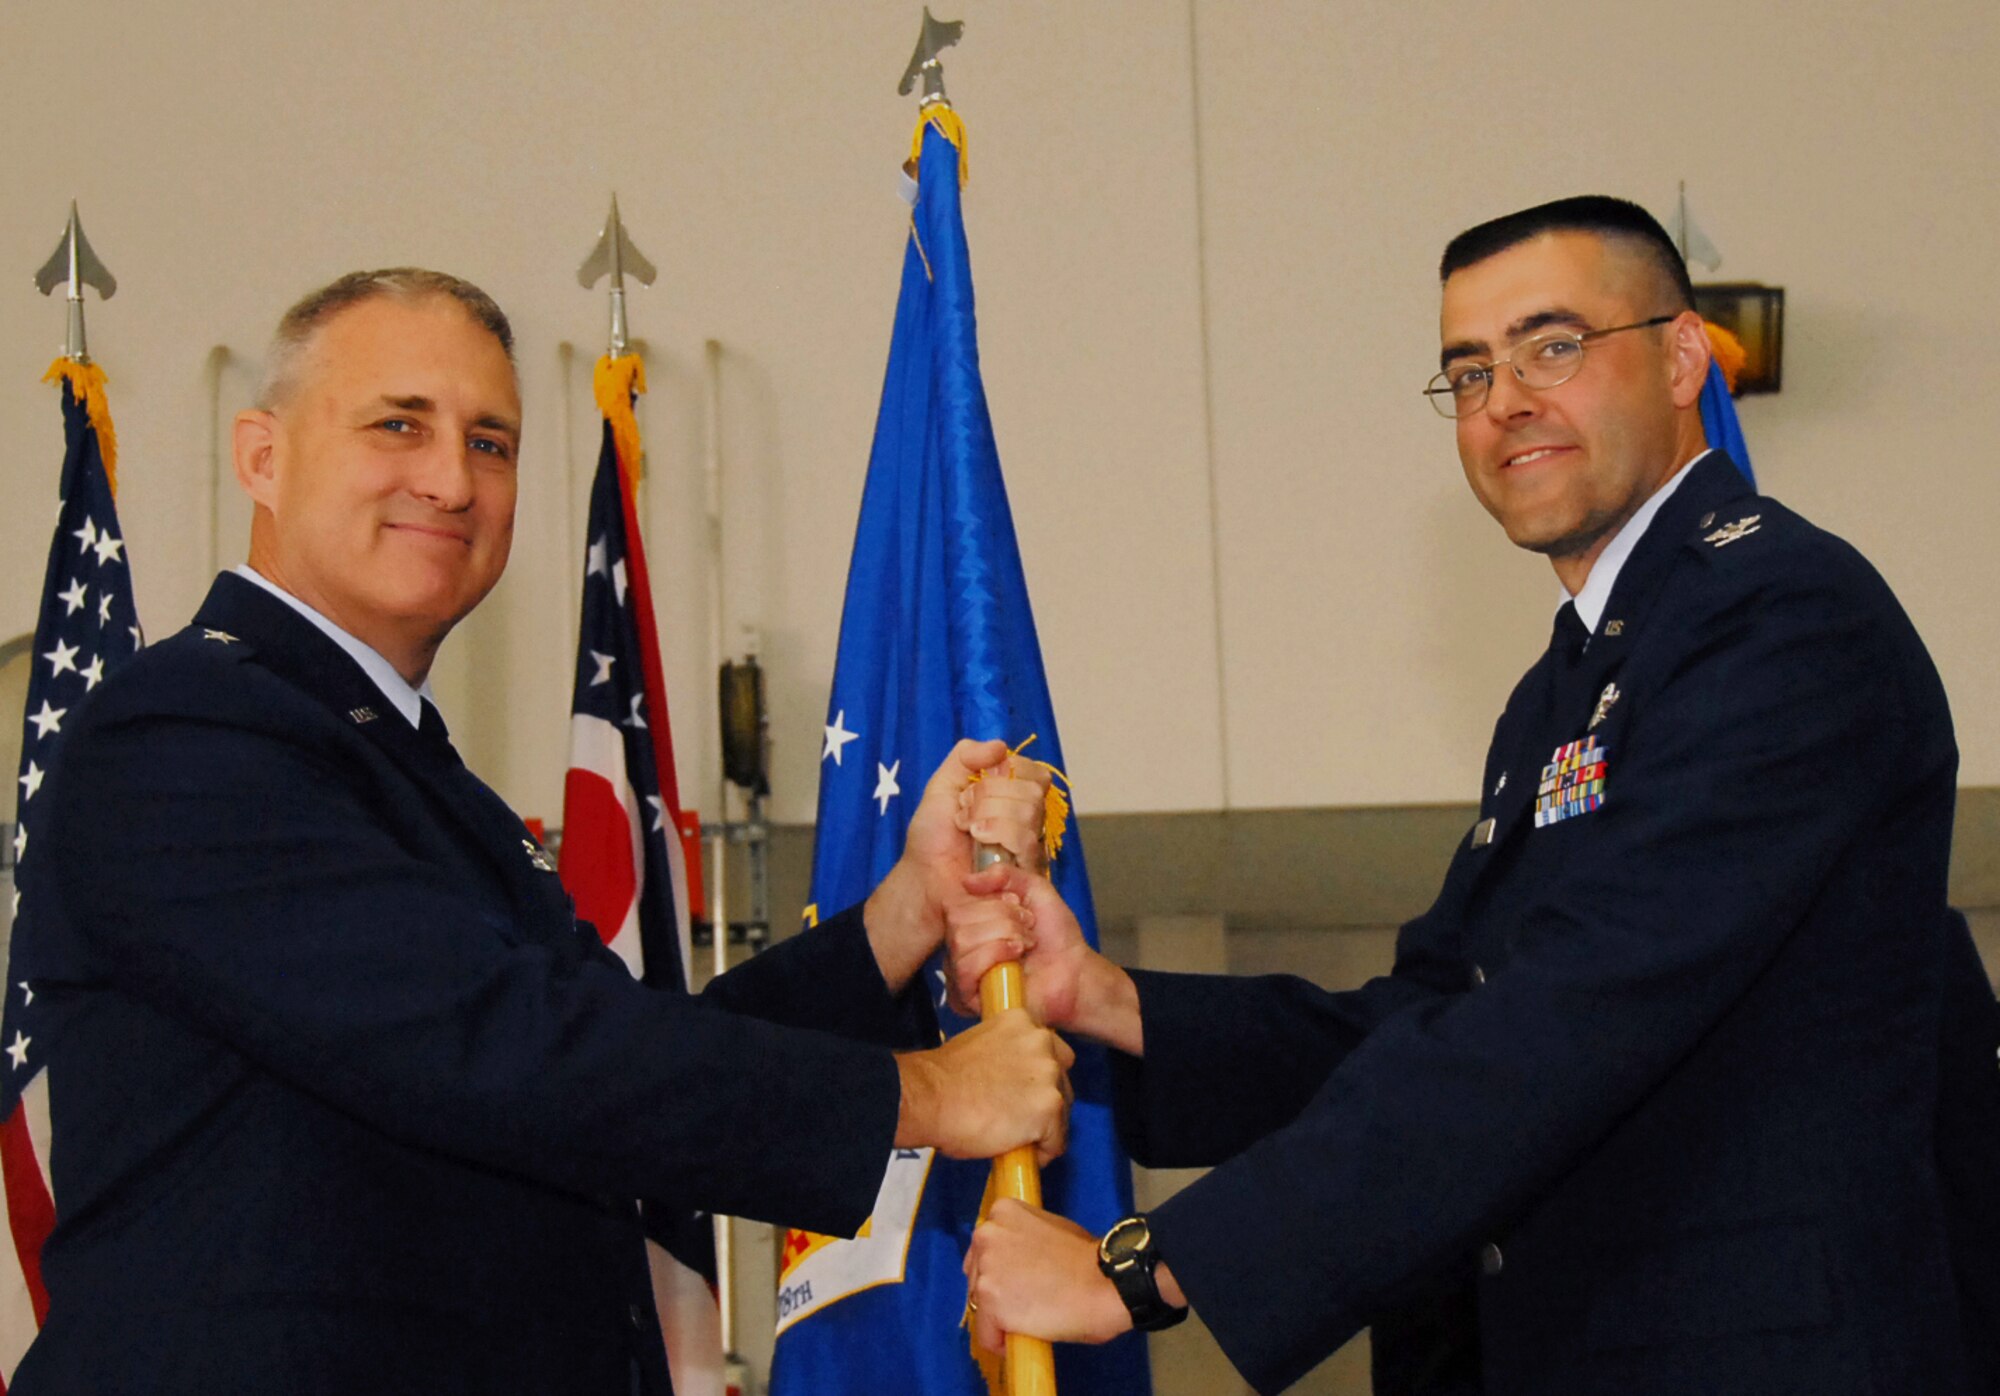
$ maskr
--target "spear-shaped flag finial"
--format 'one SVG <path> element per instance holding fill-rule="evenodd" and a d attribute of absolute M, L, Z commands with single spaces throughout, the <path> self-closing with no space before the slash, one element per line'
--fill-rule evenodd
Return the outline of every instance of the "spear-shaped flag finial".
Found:
<path fill-rule="evenodd" d="M 1685 180 L 1679 183 L 1678 203 L 1675 221 L 1675 241 L 1683 260 L 1691 266 L 1698 263 L 1712 274 L 1721 264 L 1721 254 L 1706 233 L 1693 218 L 1689 208 Z"/>
<path fill-rule="evenodd" d="M 922 107 L 937 103 L 949 104 L 945 91 L 940 57 L 943 50 L 956 44 L 962 35 L 964 26 L 962 21 L 938 21 L 925 6 L 922 26 L 915 50 L 897 89 L 900 95 L 909 95 L 921 75 L 923 82 Z"/>
<path fill-rule="evenodd" d="M 56 285 L 67 283 L 68 327 L 65 356 L 78 363 L 89 363 L 83 311 L 83 287 L 88 285 L 96 288 L 104 300 L 115 295 L 117 281 L 96 255 L 84 234 L 75 201 L 72 200 L 66 229 L 54 253 L 35 275 L 36 288 L 44 295 L 52 294 Z"/>
<path fill-rule="evenodd" d="M 579 268 L 578 281 L 587 290 L 608 275 L 611 306 L 610 354 L 613 359 L 625 356 L 628 341 L 624 297 L 624 279 L 628 273 L 644 285 L 652 285 L 657 275 L 655 267 L 632 243 L 625 232 L 614 192 L 607 218 L 598 242 Z"/>

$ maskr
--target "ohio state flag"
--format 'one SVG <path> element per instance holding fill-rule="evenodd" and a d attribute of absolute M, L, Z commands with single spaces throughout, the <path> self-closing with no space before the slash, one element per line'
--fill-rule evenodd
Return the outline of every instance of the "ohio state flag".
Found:
<path fill-rule="evenodd" d="M 699 904 L 699 817 L 680 809 L 665 687 L 633 486 L 638 470 L 638 440 L 630 400 L 644 385 L 638 359 L 601 359 L 597 369 L 598 400 L 606 413 L 599 461 L 592 489 L 559 870 L 578 912 L 643 981 L 666 992 L 687 992 L 691 978 L 690 907 Z M 676 1396 L 724 1396 L 726 1387 L 716 1294 L 713 1219 L 704 1213 L 648 1205 L 645 1213 L 656 1303 Z"/>

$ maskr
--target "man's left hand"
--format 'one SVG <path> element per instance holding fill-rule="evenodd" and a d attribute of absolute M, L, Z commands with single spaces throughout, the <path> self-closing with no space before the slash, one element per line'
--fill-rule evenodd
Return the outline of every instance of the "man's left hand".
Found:
<path fill-rule="evenodd" d="M 987 1220 L 975 1229 L 965 1265 L 974 1337 L 984 1350 L 1000 1352 L 1006 1332 L 1018 1333 L 1054 1341 L 1101 1343 L 1131 1329 L 1131 1315 L 1109 1279 L 1098 1268 L 1098 1238 L 1069 1219 L 1008 1199 L 996 1200 Z"/>
<path fill-rule="evenodd" d="M 1043 864 L 1042 839 L 1043 813 L 1052 775 L 1049 766 L 1011 754 L 1005 742 L 960 740 L 930 779 L 909 825 L 901 858 L 867 901 L 863 917 L 877 962 L 891 991 L 899 991 L 943 940 L 946 909 L 969 899 L 962 884 L 971 870 L 974 840 L 1006 849 L 1021 866 L 1038 870 Z"/>

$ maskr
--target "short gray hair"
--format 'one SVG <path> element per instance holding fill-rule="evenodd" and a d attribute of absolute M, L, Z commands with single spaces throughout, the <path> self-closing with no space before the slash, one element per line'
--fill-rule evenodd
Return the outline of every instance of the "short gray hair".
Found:
<path fill-rule="evenodd" d="M 513 364 L 513 334 L 507 317 L 494 300 L 473 283 L 446 273 L 411 267 L 351 272 L 306 295 L 283 314 L 270 344 L 255 400 L 257 406 L 268 411 L 291 391 L 301 357 L 319 328 L 345 309 L 373 299 L 388 298 L 407 303 L 438 295 L 457 301 L 476 323 L 493 335 Z"/>

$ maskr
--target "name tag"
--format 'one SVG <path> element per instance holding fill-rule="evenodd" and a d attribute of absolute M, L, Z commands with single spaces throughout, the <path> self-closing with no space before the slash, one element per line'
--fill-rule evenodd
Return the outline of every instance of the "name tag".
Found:
<path fill-rule="evenodd" d="M 1493 841 L 1497 821 L 1491 817 L 1480 820 L 1474 827 L 1471 836 L 1471 847 L 1476 849 L 1485 847 Z"/>

